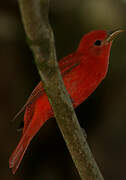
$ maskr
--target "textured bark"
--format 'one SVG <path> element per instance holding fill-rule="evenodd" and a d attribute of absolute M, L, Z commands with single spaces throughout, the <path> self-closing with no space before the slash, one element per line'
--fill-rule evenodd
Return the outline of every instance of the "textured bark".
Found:
<path fill-rule="evenodd" d="M 70 153 L 77 169 L 80 176 L 82 180 L 103 180 L 103 178 L 94 159 L 89 147 L 87 143 L 84 135 L 79 124 L 72 105 L 71 101 L 67 92 L 65 88 L 58 66 L 55 49 L 53 32 L 49 24 L 48 17 L 49 4 L 49 0 L 19 0 L 19 4 L 21 12 L 21 14 L 29 44 L 30 47 L 34 55 L 37 68 L 44 86 L 46 92 L 53 109 L 56 119 L 58 125 L 61 131 Z"/>

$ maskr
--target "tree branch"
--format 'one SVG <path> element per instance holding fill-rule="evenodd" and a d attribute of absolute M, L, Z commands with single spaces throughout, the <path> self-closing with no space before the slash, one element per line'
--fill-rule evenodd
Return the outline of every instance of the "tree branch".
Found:
<path fill-rule="evenodd" d="M 68 94 L 64 86 L 58 66 L 56 58 L 53 33 L 48 20 L 49 0 L 19 0 L 19 4 L 22 18 L 30 47 L 34 54 L 35 58 L 36 65 L 42 81 L 44 85 L 45 90 L 48 96 L 50 103 L 51 104 L 59 127 L 61 131 L 68 148 L 73 160 L 82 180 L 104 180 L 97 166 L 84 136 L 77 119 L 72 105 Z"/>

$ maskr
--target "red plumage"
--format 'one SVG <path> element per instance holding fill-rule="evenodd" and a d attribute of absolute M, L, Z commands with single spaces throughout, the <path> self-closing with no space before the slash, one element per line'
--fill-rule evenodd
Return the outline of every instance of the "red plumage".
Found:
<path fill-rule="evenodd" d="M 79 46 L 75 52 L 67 56 L 59 61 L 59 66 L 64 82 L 66 88 L 72 100 L 73 106 L 75 108 L 83 102 L 96 88 L 104 78 L 107 72 L 110 52 L 111 42 L 103 43 L 106 39 L 108 37 L 107 32 L 102 30 L 94 31 L 88 33 L 84 36 L 80 42 Z M 17 147 L 12 154 L 9 160 L 9 166 L 12 170 L 14 175 L 16 171 L 30 142 L 35 135 L 47 120 L 54 116 L 51 106 L 49 103 L 48 98 L 43 88 L 42 81 L 36 87 L 29 98 L 25 105 L 21 110 L 22 112 L 25 108 L 24 120 L 24 124 L 23 133 L 20 141 Z"/>

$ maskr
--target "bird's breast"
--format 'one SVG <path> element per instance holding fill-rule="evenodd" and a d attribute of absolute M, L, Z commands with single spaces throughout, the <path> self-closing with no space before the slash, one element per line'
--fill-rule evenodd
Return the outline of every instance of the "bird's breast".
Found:
<path fill-rule="evenodd" d="M 69 73 L 64 76 L 64 82 L 67 90 L 71 97 L 72 98 L 74 107 L 76 107 L 84 101 L 97 87 L 103 79 L 105 75 L 106 70 L 100 69 L 99 69 L 94 66 L 93 67 L 88 65 L 88 66 L 81 64 L 75 68 Z"/>

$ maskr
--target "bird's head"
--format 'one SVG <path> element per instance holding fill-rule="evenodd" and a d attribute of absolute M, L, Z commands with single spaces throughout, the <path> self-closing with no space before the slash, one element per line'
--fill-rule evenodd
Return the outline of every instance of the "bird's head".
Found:
<path fill-rule="evenodd" d="M 115 38 L 116 36 L 122 32 L 124 31 L 122 30 L 116 30 L 110 33 L 106 33 L 108 32 L 104 30 L 95 30 L 90 32 L 85 35 L 84 36 L 80 42 L 79 46 L 77 50 L 79 52 L 91 57 L 95 57 L 97 58 L 102 56 L 103 57 L 108 57 L 110 52 L 110 47 L 111 49 L 112 42 Z"/>

